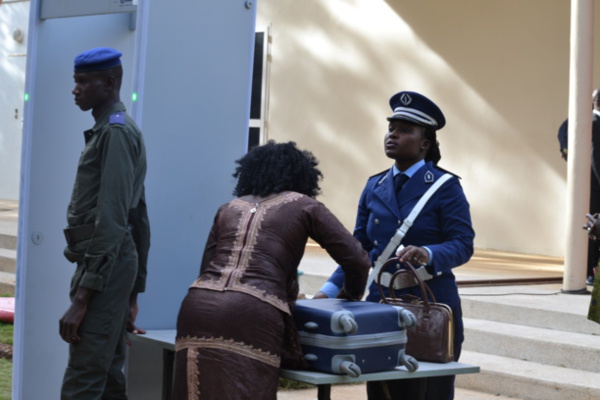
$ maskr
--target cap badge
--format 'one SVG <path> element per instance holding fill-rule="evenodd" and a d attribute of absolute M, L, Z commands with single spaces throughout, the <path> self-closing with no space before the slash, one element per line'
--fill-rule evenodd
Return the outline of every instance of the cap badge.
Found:
<path fill-rule="evenodd" d="M 424 181 L 427 183 L 432 183 L 434 180 L 434 176 L 432 172 L 431 171 L 427 171 L 424 176 Z"/>
<path fill-rule="evenodd" d="M 402 104 L 407 105 L 411 103 L 412 101 L 412 99 L 410 95 L 406 93 L 403 93 L 400 98 L 400 102 L 401 100 Z"/>

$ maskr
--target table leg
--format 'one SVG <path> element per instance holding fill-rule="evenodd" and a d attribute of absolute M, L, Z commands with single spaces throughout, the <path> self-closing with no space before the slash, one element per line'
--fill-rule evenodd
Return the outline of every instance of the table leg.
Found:
<path fill-rule="evenodd" d="M 164 400 L 171 400 L 172 391 L 173 387 L 173 382 L 174 364 L 175 354 L 172 350 L 163 349 L 163 371 L 162 398 Z"/>
<path fill-rule="evenodd" d="M 418 380 L 419 390 L 418 400 L 425 400 L 427 391 L 428 378 L 423 378 Z"/>
<path fill-rule="evenodd" d="M 332 385 L 328 384 L 317 385 L 318 391 L 318 400 L 331 400 L 331 386 Z"/>

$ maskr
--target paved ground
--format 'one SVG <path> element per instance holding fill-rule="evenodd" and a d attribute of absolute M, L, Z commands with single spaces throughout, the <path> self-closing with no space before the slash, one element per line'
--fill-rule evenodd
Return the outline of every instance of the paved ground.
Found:
<path fill-rule="evenodd" d="M 366 400 L 366 393 L 365 384 L 355 384 L 351 385 L 338 385 L 332 387 L 331 396 L 331 400 Z M 307 389 L 284 391 L 278 391 L 278 400 L 317 400 L 317 388 L 310 388 L 312 389 Z M 508 400 L 509 397 L 494 395 L 496 394 L 486 394 L 479 392 L 475 392 L 463 389 L 457 389 L 455 393 L 455 400 Z"/>

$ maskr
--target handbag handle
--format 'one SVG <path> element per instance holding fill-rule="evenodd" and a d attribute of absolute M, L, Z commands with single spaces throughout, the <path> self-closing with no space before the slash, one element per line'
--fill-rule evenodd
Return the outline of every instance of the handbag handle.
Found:
<path fill-rule="evenodd" d="M 421 290 L 422 295 L 421 298 L 424 304 L 424 308 L 426 312 L 429 312 L 430 308 L 429 298 L 434 304 L 436 301 L 435 296 L 428 285 L 420 278 L 413 266 L 410 262 L 400 263 L 398 257 L 393 257 L 386 261 L 379 272 L 377 281 L 378 285 L 378 289 L 382 300 L 385 302 L 385 297 L 381 283 L 381 277 L 387 265 L 391 263 L 399 263 L 404 269 L 397 270 L 391 277 L 389 286 L 390 290 L 390 295 L 393 300 L 397 299 L 394 289 L 394 283 L 397 277 L 404 273 L 410 273 L 416 279 Z"/>

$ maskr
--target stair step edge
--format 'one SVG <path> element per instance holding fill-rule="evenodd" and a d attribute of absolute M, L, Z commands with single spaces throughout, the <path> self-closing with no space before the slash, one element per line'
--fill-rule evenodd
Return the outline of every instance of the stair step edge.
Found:
<path fill-rule="evenodd" d="M 536 362 L 520 360 L 511 358 L 464 350 L 459 361 L 480 366 L 481 373 L 493 372 L 495 374 L 502 374 L 506 376 L 523 376 L 535 381 L 542 382 L 554 385 L 574 385 L 580 387 L 584 387 L 600 391 L 600 381 L 597 379 L 598 373 L 574 369 L 541 364 Z"/>
<path fill-rule="evenodd" d="M 465 329 L 471 329 L 481 331 L 488 331 L 496 334 L 503 335 L 531 340 L 536 340 L 558 345 L 565 344 L 575 347 L 581 347 L 587 349 L 596 349 L 600 350 L 600 332 L 598 335 L 586 333 L 582 333 L 558 329 L 554 329 L 503 322 L 473 318 L 463 318 Z"/>

